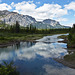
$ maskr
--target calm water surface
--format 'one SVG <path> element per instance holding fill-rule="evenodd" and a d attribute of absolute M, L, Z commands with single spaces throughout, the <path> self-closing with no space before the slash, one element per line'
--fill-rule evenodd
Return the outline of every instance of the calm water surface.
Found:
<path fill-rule="evenodd" d="M 67 46 L 66 45 L 68 44 L 64 43 L 59 43 L 56 41 L 60 40 L 64 40 L 62 39 L 57 39 L 57 36 L 61 35 L 59 34 L 60 35 L 46 36 L 41 39 L 35 41 L 40 41 L 36 43 L 32 42 L 21 42 L 12 46 L 9 46 L 5 48 L 0 48 L 0 62 L 1 64 L 4 59 L 6 62 L 9 62 L 13 60 L 14 61 L 14 65 L 18 66 L 17 67 L 17 70 L 21 72 L 19 73 L 22 75 L 61 75 L 59 74 L 64 75 L 75 75 L 75 69 L 72 69 L 63 65 L 60 63 L 56 62 L 53 58 L 58 58 L 62 57 L 67 54 L 68 54 L 67 49 L 66 51 Z"/>

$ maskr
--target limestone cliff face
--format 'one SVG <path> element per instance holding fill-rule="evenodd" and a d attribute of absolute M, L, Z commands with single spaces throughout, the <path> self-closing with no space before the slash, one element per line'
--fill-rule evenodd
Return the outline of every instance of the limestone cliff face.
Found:
<path fill-rule="evenodd" d="M 53 26 L 59 25 L 61 24 L 57 21 L 49 19 L 45 19 L 44 21 L 43 19 L 43 23 L 52 25 Z"/>
<path fill-rule="evenodd" d="M 20 25 L 26 27 L 26 26 L 31 24 L 37 27 L 38 28 L 42 28 L 40 29 L 44 28 L 42 29 L 51 28 L 65 28 L 65 26 L 60 25 L 60 23 L 54 20 L 50 19 L 46 19 L 40 22 L 36 21 L 35 18 L 32 17 L 27 15 L 23 15 L 16 12 L 10 12 L 6 10 L 2 11 L 0 11 L 0 20 L 7 24 L 12 25 L 13 25 L 17 22 L 15 21 L 18 21 Z"/>
<path fill-rule="evenodd" d="M 26 15 L 22 15 L 15 12 L 11 12 L 4 10 L 6 11 L 0 11 L 0 20 L 4 21 L 6 24 L 12 25 L 16 23 L 17 20 L 21 26 L 25 26 L 31 24 L 31 23 L 35 23 L 36 21 L 33 17 Z"/>

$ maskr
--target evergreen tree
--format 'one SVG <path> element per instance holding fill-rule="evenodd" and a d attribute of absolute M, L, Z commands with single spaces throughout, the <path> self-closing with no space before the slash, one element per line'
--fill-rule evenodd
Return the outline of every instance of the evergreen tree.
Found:
<path fill-rule="evenodd" d="M 20 31 L 20 26 L 17 20 L 16 23 L 16 27 L 15 25 L 16 33 L 19 33 Z"/>
<path fill-rule="evenodd" d="M 4 18 L 3 27 L 5 27 L 5 20 Z"/>
<path fill-rule="evenodd" d="M 29 27 L 27 25 L 26 30 L 26 32 L 29 32 Z"/>
<path fill-rule="evenodd" d="M 10 31 L 13 32 L 13 26 L 11 24 L 10 29 Z"/>
<path fill-rule="evenodd" d="M 73 28 L 75 29 L 75 24 L 73 24 Z"/>
<path fill-rule="evenodd" d="M 13 25 L 10 26 L 10 30 L 13 34 L 15 31 L 15 26 Z"/>
<path fill-rule="evenodd" d="M 32 24 L 30 24 L 30 30 L 32 30 Z"/>

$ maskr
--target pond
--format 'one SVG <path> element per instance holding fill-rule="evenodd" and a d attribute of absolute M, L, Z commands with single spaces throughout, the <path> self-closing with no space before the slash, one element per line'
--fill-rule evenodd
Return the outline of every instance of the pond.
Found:
<path fill-rule="evenodd" d="M 58 39 L 57 37 L 63 34 L 59 34 L 58 35 L 48 36 L 43 37 L 42 39 L 36 40 L 38 42 L 34 43 L 36 42 L 21 42 L 17 44 L 12 45 L 14 46 L 9 46 L 4 48 L 0 48 L 0 62 L 2 65 L 3 61 L 3 60 L 7 62 L 11 62 L 12 60 L 14 61 L 14 65 L 16 65 L 17 69 L 20 73 L 20 75 L 61 75 L 59 74 L 64 75 L 75 75 L 75 69 L 73 69 L 63 65 L 64 64 L 59 63 L 54 60 L 54 58 L 60 58 L 67 54 L 68 54 L 67 49 L 66 43 L 58 43 L 58 41 L 64 40 L 62 39 Z M 64 34 L 64 35 L 68 35 L 66 34 Z"/>

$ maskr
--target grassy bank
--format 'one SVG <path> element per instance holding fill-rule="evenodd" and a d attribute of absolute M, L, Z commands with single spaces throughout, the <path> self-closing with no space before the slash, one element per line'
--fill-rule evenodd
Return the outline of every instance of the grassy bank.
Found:
<path fill-rule="evenodd" d="M 16 34 L 18 33 L 0 33 L 0 43 L 5 43 L 15 41 L 22 41 L 26 40 L 24 41 L 33 40 L 39 39 L 45 36 L 51 35 L 55 35 L 53 34 L 30 34 L 20 33 Z M 56 32 L 55 34 L 57 34 Z"/>
<path fill-rule="evenodd" d="M 68 38 L 68 35 L 62 35 L 57 37 L 60 38 L 64 39 Z"/>
<path fill-rule="evenodd" d="M 75 33 L 71 33 L 68 35 L 62 35 L 57 37 L 60 38 L 64 39 L 65 40 L 61 42 L 66 42 L 67 43 L 67 47 L 70 48 L 75 48 Z"/>
<path fill-rule="evenodd" d="M 24 41 L 34 41 L 34 40 L 42 38 L 44 36 L 51 35 L 53 34 L 30 34 L 20 33 L 16 34 L 18 33 L 0 33 L 0 45 L 5 44 L 17 42 Z"/>
<path fill-rule="evenodd" d="M 56 34 L 68 33 L 69 31 L 69 29 L 39 29 L 41 30 L 37 29 L 34 30 L 34 28 L 22 28 L 24 29 L 20 28 L 19 30 L 15 29 L 18 27 L 14 28 L 11 27 L 10 29 L 5 28 L 7 29 L 0 29 L 0 48 L 2 44 L 3 45 L 5 46 L 6 44 L 7 46 L 14 43 L 22 41 L 34 41 L 34 40 L 42 38 L 44 36 L 46 36 Z M 16 31 L 15 32 L 15 30 L 16 30 Z"/>
<path fill-rule="evenodd" d="M 75 64 L 75 53 L 74 53 L 72 54 L 71 54 L 64 56 L 64 60 L 68 61 L 69 62 L 74 62 Z"/>
<path fill-rule="evenodd" d="M 60 36 L 57 37 L 65 40 L 62 41 L 57 41 L 60 42 L 67 43 L 68 41 L 68 35 L 62 35 Z"/>

